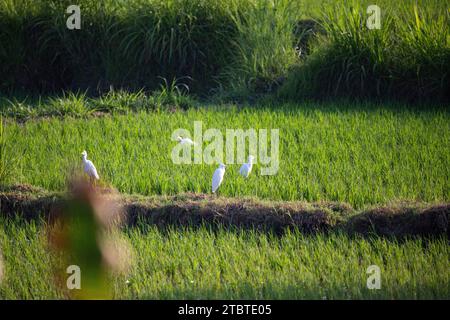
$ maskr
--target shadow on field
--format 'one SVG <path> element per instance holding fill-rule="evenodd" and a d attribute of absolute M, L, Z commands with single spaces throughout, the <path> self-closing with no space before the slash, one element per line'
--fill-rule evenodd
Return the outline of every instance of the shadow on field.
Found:
<path fill-rule="evenodd" d="M 272 202 L 246 198 L 240 199 L 215 197 L 210 195 L 189 193 L 175 196 L 142 197 L 138 196 L 122 196 L 108 189 L 97 191 L 108 201 L 120 203 L 124 213 L 123 220 L 128 228 L 144 225 L 153 225 L 162 230 L 169 228 L 195 228 L 207 226 L 213 228 L 226 228 L 230 230 L 249 229 L 264 232 L 272 232 L 280 236 L 287 230 L 297 230 L 305 234 L 324 233 L 332 231 L 340 231 L 352 234 L 368 236 L 375 235 L 386 237 L 431 236 L 440 236 L 445 235 L 450 239 L 449 226 L 450 204 L 399 203 L 357 211 L 347 204 L 328 202 L 307 203 L 303 202 Z M 68 196 L 61 193 L 50 193 L 44 190 L 24 185 L 7 187 L 0 191 L 0 216 L 19 217 L 29 220 L 43 219 L 50 222 L 60 214 Z"/>

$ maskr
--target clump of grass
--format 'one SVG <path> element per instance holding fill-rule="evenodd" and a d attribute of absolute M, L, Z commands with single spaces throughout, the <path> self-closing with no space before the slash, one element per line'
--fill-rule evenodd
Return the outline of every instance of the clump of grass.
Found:
<path fill-rule="evenodd" d="M 142 90 L 135 92 L 130 92 L 122 90 L 116 91 L 112 90 L 100 97 L 91 99 L 90 101 L 97 111 L 106 112 L 113 112 L 126 113 L 130 111 L 136 112 L 141 111 L 156 111 L 180 109 L 185 110 L 195 106 L 196 102 L 192 97 L 188 95 L 189 87 L 180 81 L 184 78 L 174 79 L 169 83 L 166 79 L 161 77 L 162 82 L 157 90 L 153 90 L 149 95 Z"/>
<path fill-rule="evenodd" d="M 135 92 L 130 92 L 122 90 L 111 90 L 104 94 L 98 97 L 88 97 L 86 92 L 64 92 L 58 96 L 40 97 L 37 99 L 26 97 L 22 99 L 14 98 L 10 99 L 6 98 L 2 98 L 0 104 L 0 115 L 21 120 L 25 120 L 42 117 L 87 117 L 95 114 L 106 113 L 124 114 L 124 113 L 145 111 L 184 110 L 194 107 L 198 104 L 193 96 L 188 95 L 189 87 L 179 79 L 174 79 L 170 82 L 163 78 L 159 89 L 148 93 L 143 90 Z"/>
<path fill-rule="evenodd" d="M 350 6 L 346 3 L 324 9 L 321 19 L 326 36 L 320 37 L 312 53 L 305 61 L 294 68 L 288 77 L 288 81 L 280 92 L 281 96 L 292 98 L 311 97 L 325 97 L 347 96 L 365 98 L 397 98 L 412 101 L 423 99 L 443 101 L 449 98 L 446 90 L 449 80 L 449 75 L 446 67 L 450 61 L 450 44 L 446 35 L 450 31 L 448 21 L 448 12 L 445 6 L 434 3 L 428 7 L 424 3 L 416 4 L 408 3 L 401 7 L 393 6 L 382 3 L 381 29 L 367 29 L 366 22 L 368 17 L 365 4 L 360 1 L 353 1 Z"/>
<path fill-rule="evenodd" d="M 40 101 L 34 101 L 33 103 L 26 98 L 20 99 L 16 97 L 10 99 L 3 97 L 0 100 L 0 114 L 3 116 L 12 118 L 25 119 L 33 118 L 38 116 L 42 110 Z"/>
<path fill-rule="evenodd" d="M 160 86 L 158 90 L 153 93 L 154 102 L 158 111 L 162 107 L 168 108 L 169 107 L 176 108 L 180 108 L 186 110 L 194 105 L 194 100 L 187 95 L 189 91 L 189 86 L 185 83 L 180 82 L 184 78 L 174 79 L 169 83 L 166 78 L 162 78 L 163 82 Z M 190 79 L 188 76 L 186 79 Z"/>
<path fill-rule="evenodd" d="M 145 110 L 149 109 L 147 101 L 147 97 L 143 90 L 140 90 L 136 92 L 129 92 L 121 90 L 116 91 L 112 90 L 107 93 L 101 96 L 97 99 L 91 99 L 92 104 L 94 105 L 96 110 L 102 112 L 125 112 L 132 111 Z"/>
<path fill-rule="evenodd" d="M 283 0 L 279 1 L 258 1 L 251 3 L 247 11 L 239 7 L 235 7 L 230 10 L 230 15 L 237 30 L 237 36 L 232 41 L 233 60 L 226 68 L 222 76 L 226 78 L 226 90 L 231 90 L 233 95 L 247 95 L 251 93 L 265 93 L 271 91 L 288 69 L 296 61 L 296 55 L 294 47 L 294 27 L 299 17 L 299 5 L 295 2 Z"/>
<path fill-rule="evenodd" d="M 450 101 L 450 94 L 447 89 L 449 84 L 450 78 L 448 67 L 450 64 L 450 39 L 448 35 L 450 32 L 450 12 L 445 4 L 441 2 L 441 5 L 436 6 L 434 10 L 427 10 L 427 8 L 416 4 L 411 7 L 404 7 L 402 11 L 407 11 L 396 18 L 400 23 L 398 24 L 402 38 L 398 47 L 399 52 L 395 54 L 395 61 L 400 67 L 394 76 L 401 84 L 400 89 L 402 94 L 409 95 L 416 89 L 417 93 L 413 94 L 413 98 L 418 97 L 432 98 L 440 100 Z"/>
<path fill-rule="evenodd" d="M 74 117 L 85 117 L 91 115 L 95 110 L 86 94 L 82 92 L 63 92 L 61 95 L 34 98 L 26 97 L 20 100 L 16 98 L 11 99 L 5 98 L 2 99 L 2 105 L 0 109 L 0 114 L 10 118 L 14 118 L 22 120 L 26 120 L 38 117 L 49 117 L 56 116 L 61 117 L 65 116 Z"/>
<path fill-rule="evenodd" d="M 49 97 L 46 104 L 46 110 L 42 112 L 44 116 L 48 115 L 67 116 L 84 116 L 88 115 L 93 112 L 93 109 L 88 105 L 85 93 L 74 93 L 70 92 L 66 94 L 65 92 L 59 97 Z"/>

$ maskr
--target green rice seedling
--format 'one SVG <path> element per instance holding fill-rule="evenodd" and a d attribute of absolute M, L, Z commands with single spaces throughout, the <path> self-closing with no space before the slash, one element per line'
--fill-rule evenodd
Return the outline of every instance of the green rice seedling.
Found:
<path fill-rule="evenodd" d="M 6 161 L 7 161 L 6 148 L 6 136 L 4 135 L 3 122 L 3 117 L 0 117 L 0 183 L 2 186 L 5 182 L 6 177 L 8 173 L 8 167 Z"/>
<path fill-rule="evenodd" d="M 148 225 L 140 225 L 135 228 L 128 228 L 122 231 L 122 235 L 132 246 L 136 254 L 127 273 L 111 275 L 115 298 L 120 299 L 446 299 L 449 294 L 448 261 L 450 256 L 446 239 L 407 239 L 402 242 L 380 238 L 353 238 L 340 234 L 306 236 L 296 231 L 292 231 L 281 237 L 250 231 L 219 230 L 214 232 L 205 227 L 197 229 L 172 229 L 164 231 Z M 25 223 L 19 220 L 2 220 L 0 226 L 0 246 L 3 252 L 5 268 L 4 280 L 0 285 L 0 297 L 4 299 L 36 299 L 65 297 L 52 282 L 52 267 L 59 267 L 63 259 L 46 248 L 46 225 L 42 223 Z M 381 290 L 370 290 L 367 286 L 367 268 L 372 265 L 380 266 Z"/>
<path fill-rule="evenodd" d="M 208 193 L 216 164 L 191 164 L 175 165 L 171 159 L 172 150 L 177 142 L 172 140 L 172 133 L 179 128 L 189 129 L 192 139 L 194 121 L 201 121 L 203 129 L 216 128 L 226 137 L 226 129 L 280 129 L 279 168 L 274 176 L 262 176 L 260 170 L 264 166 L 256 159 L 254 170 L 247 181 L 238 175 L 239 163 L 229 165 L 220 189 L 221 195 L 239 197 L 246 196 L 280 200 L 331 201 L 343 201 L 358 207 L 398 200 L 416 200 L 430 202 L 449 200 L 449 154 L 444 151 L 450 146 L 447 133 L 449 129 L 448 112 L 443 108 L 410 110 L 410 106 L 395 104 L 352 103 L 348 102 L 322 104 L 310 103 L 269 106 L 241 107 L 226 105 L 215 105 L 170 112 L 142 112 L 79 119 L 69 118 L 47 118 L 18 124 L 12 121 L 5 129 L 8 136 L 14 136 L 14 142 L 5 151 L 18 157 L 10 169 L 15 183 L 27 183 L 51 190 L 64 190 L 71 166 L 80 164 L 80 152 L 86 150 L 96 165 L 102 179 L 124 193 L 155 194 L 177 194 L 185 192 Z M 208 146 L 205 140 L 202 145 L 203 151 Z"/>

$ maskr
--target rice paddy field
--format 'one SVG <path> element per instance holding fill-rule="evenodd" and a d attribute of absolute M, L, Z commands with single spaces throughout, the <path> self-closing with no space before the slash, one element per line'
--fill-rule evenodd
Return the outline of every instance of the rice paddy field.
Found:
<path fill-rule="evenodd" d="M 219 193 L 220 197 L 249 198 L 314 202 L 318 201 L 346 203 L 357 209 L 403 202 L 447 203 L 449 196 L 449 129 L 448 112 L 444 109 L 413 111 L 401 106 L 367 104 L 357 109 L 352 105 L 306 103 L 300 106 L 288 105 L 277 108 L 260 108 L 228 106 L 213 106 L 174 112 L 144 112 L 83 117 L 41 118 L 24 122 L 17 122 L 7 118 L 3 131 L 5 154 L 12 155 L 5 178 L 9 185 L 34 185 L 48 190 L 65 191 L 72 172 L 81 171 L 80 152 L 87 149 L 101 176 L 101 182 L 126 194 L 153 195 L 201 194 L 210 192 L 210 178 L 217 165 L 174 165 L 169 157 L 175 144 L 171 137 L 172 131 L 180 127 L 193 131 L 193 121 L 202 121 L 205 128 L 280 128 L 279 172 L 272 176 L 261 176 L 256 164 L 253 175 L 246 181 L 238 175 L 239 164 L 229 165 Z M 449 297 L 449 258 L 448 239 L 444 236 L 436 238 L 386 239 L 382 237 L 354 237 L 341 233 L 305 235 L 297 231 L 279 236 L 248 230 L 220 229 L 219 233 L 207 227 L 163 230 L 142 223 L 136 227 L 123 227 L 119 236 L 128 242 L 134 253 L 130 269 L 125 274 L 111 275 L 112 298 L 151 299 L 367 299 L 377 298 L 400 299 L 445 299 Z M 0 295 L 6 299 L 30 299 L 63 298 L 71 295 L 52 284 L 52 266 L 62 263 L 58 255 L 49 249 L 46 234 L 49 227 L 45 221 L 31 222 L 3 219 L 0 240 L 4 262 L 5 280 L 0 287 Z M 366 267 L 377 264 L 382 270 L 382 290 L 368 290 L 366 284 Z"/>
<path fill-rule="evenodd" d="M 0 290 L 1 299 L 449 299 L 450 132 L 449 67 L 450 60 L 449 7 L 442 1 L 376 1 L 381 10 L 381 29 L 367 29 L 367 1 L 269 1 L 137 0 L 79 1 L 82 14 L 81 30 L 67 30 L 65 9 L 72 1 L 34 0 L 6 0 L 0 3 Z M 210 128 L 218 134 L 222 151 L 212 163 L 175 164 L 172 159 L 178 129 L 184 129 L 183 136 L 192 138 L 204 153 L 210 147 L 209 139 L 197 140 L 194 127 L 200 123 L 202 135 Z M 227 130 L 255 130 L 260 143 L 263 129 L 268 130 L 267 164 L 259 147 L 253 151 L 247 143 L 243 161 L 229 161 L 226 150 Z M 76 179 L 83 175 L 82 150 L 95 165 L 101 180 L 87 186 Z M 110 226 L 105 216 L 118 215 L 118 199 L 124 199 L 125 214 L 140 216 L 131 222 Z M 83 290 L 68 288 L 66 267 L 79 264 Z M 211 179 L 220 162 L 226 163 L 224 179 L 217 192 L 211 195 Z M 256 159 L 249 178 L 240 177 L 239 168 L 252 152 Z M 379 268 L 380 287 L 370 288 L 371 265 Z M 274 175 L 263 175 L 263 168 L 275 167 Z"/>
<path fill-rule="evenodd" d="M 449 253 L 447 240 L 443 238 L 428 243 L 420 239 L 408 240 L 402 243 L 379 238 L 370 240 L 362 238 L 350 238 L 342 234 L 306 236 L 296 232 L 287 234 L 281 238 L 253 232 L 232 232 L 223 229 L 214 234 L 206 228 L 194 230 L 171 230 L 163 232 L 153 227 L 142 225 L 138 228 L 125 230 L 121 236 L 131 244 L 134 251 L 134 263 L 127 273 L 112 276 L 113 298 L 124 299 L 378 299 L 382 298 L 397 299 L 431 299 L 448 297 L 448 261 Z M 19 221 L 1 221 L 0 238 L 4 255 L 7 259 L 5 271 L 10 273 L 6 281 L 0 288 L 0 293 L 3 299 L 46 299 L 65 298 L 68 292 L 53 285 L 53 268 L 58 261 L 48 248 L 46 235 L 38 223 L 22 225 Z M 369 290 L 366 285 L 367 278 L 366 267 L 376 264 L 380 266 L 382 275 L 382 290 Z"/>
<path fill-rule="evenodd" d="M 203 129 L 216 128 L 222 132 L 225 146 L 226 129 L 279 129 L 279 169 L 275 175 L 261 175 L 259 170 L 269 164 L 258 164 L 257 158 L 253 176 L 241 180 L 238 172 L 241 163 L 230 164 L 226 171 L 226 178 L 220 189 L 220 195 L 230 197 L 248 196 L 274 200 L 325 201 L 346 202 L 357 208 L 397 200 L 444 202 L 450 198 L 449 171 L 450 155 L 447 151 L 450 147 L 449 133 L 450 129 L 449 114 L 445 109 L 418 111 L 410 110 L 403 106 L 389 105 L 342 103 L 317 104 L 306 103 L 302 105 L 288 105 L 264 108 L 227 106 L 212 106 L 175 112 L 133 113 L 126 115 L 112 115 L 90 118 L 54 118 L 34 120 L 23 123 L 10 122 L 5 125 L 4 134 L 10 142 L 5 144 L 5 153 L 11 155 L 11 168 L 6 177 L 11 184 L 30 184 L 50 190 L 63 191 L 73 170 L 81 170 L 80 153 L 88 149 L 90 159 L 95 163 L 104 183 L 113 186 L 123 193 L 149 195 L 170 195 L 187 192 L 208 193 L 215 164 L 173 164 L 171 156 L 172 150 L 177 144 L 171 134 L 178 128 L 187 128 L 193 138 L 195 121 L 201 121 Z M 220 162 L 226 162 L 225 149 Z M 202 146 L 205 150 L 210 143 L 204 141 Z"/>

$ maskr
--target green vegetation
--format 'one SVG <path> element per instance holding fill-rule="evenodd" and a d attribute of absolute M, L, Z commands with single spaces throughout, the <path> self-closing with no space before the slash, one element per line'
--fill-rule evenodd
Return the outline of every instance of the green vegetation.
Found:
<path fill-rule="evenodd" d="M 393 200 L 446 201 L 450 199 L 449 174 L 450 162 L 448 133 L 450 129 L 447 111 L 438 109 L 425 111 L 411 110 L 407 106 L 391 105 L 340 103 L 330 104 L 305 103 L 300 105 L 286 105 L 275 108 L 222 106 L 212 106 L 175 112 L 143 112 L 76 119 L 69 117 L 32 120 L 22 124 L 7 120 L 5 134 L 13 137 L 5 147 L 5 153 L 15 157 L 8 170 L 7 183 L 27 183 L 50 190 L 65 190 L 67 180 L 74 171 L 81 172 L 81 151 L 86 150 L 97 167 L 102 181 L 127 194 L 175 194 L 188 191 L 206 193 L 210 191 L 211 176 L 217 165 L 176 165 L 172 163 L 171 152 L 176 143 L 171 136 L 176 128 L 187 128 L 193 136 L 194 121 L 202 121 L 203 132 L 209 128 L 218 128 L 224 135 L 227 128 L 280 129 L 279 172 L 272 176 L 261 176 L 259 171 L 262 165 L 258 164 L 247 182 L 238 175 L 239 164 L 228 165 L 224 182 L 219 191 L 222 196 L 253 196 L 266 199 L 320 201 L 344 201 L 357 208 L 371 204 L 385 203 Z"/>
<path fill-rule="evenodd" d="M 381 30 L 369 30 L 366 25 L 368 16 L 367 7 L 374 2 L 362 0 L 345 1 L 233 0 L 132 0 L 78 1 L 82 11 L 81 30 L 68 30 L 66 26 L 66 8 L 73 3 L 69 0 L 5 0 L 0 3 L 0 56 L 1 91 L 10 92 L 58 92 L 62 90 L 88 90 L 92 93 L 104 92 L 110 88 L 155 89 L 160 82 L 159 76 L 169 79 L 190 76 L 190 91 L 206 96 L 215 93 L 222 97 L 248 98 L 261 93 L 273 92 L 286 80 L 280 95 L 290 99 L 330 96 L 372 97 L 416 100 L 421 99 L 450 101 L 447 90 L 449 79 L 448 66 L 450 61 L 449 12 L 445 2 L 440 0 L 376 1 L 381 11 Z"/>
<path fill-rule="evenodd" d="M 397 2 L 400 6 L 387 4 L 395 1 L 377 1 L 376 4 L 382 8 L 381 17 L 381 28 L 370 30 L 366 27 L 367 16 L 363 14 L 369 4 L 375 4 L 367 1 L 336 1 L 336 5 L 326 7 L 321 25 L 324 36 L 319 37 L 310 55 L 293 68 L 284 87 L 279 94 L 292 99 L 299 99 L 310 96 L 321 97 L 346 96 L 368 98 L 383 98 L 390 97 L 403 98 L 413 102 L 419 99 L 449 100 L 449 96 L 446 88 L 449 82 L 450 49 L 450 40 L 448 36 L 450 29 L 448 5 L 443 2 L 427 1 L 418 1 L 417 4 L 407 1 Z"/>
<path fill-rule="evenodd" d="M 187 85 L 180 79 L 175 79 L 169 82 L 165 79 L 160 79 L 163 81 L 158 90 L 153 91 L 152 94 L 147 94 L 141 90 L 136 92 L 118 91 L 111 91 L 99 97 L 91 98 L 82 92 L 72 93 L 72 92 L 35 99 L 31 99 L 27 97 L 0 98 L 0 115 L 22 121 L 34 118 L 43 117 L 62 117 L 66 116 L 79 117 L 86 117 L 99 114 L 110 113 L 120 114 L 132 112 L 145 111 L 173 111 L 181 109 L 186 109 L 197 106 L 198 102 L 190 96 L 186 95 Z"/>
<path fill-rule="evenodd" d="M 47 240 L 51 226 L 40 220 L 24 221 L 14 215 L 32 218 L 52 211 L 74 177 L 81 172 L 81 152 L 85 150 L 100 172 L 99 190 L 134 195 L 122 197 L 135 221 L 113 234 L 134 248 L 129 271 L 110 275 L 115 298 L 138 298 L 347 299 L 351 298 L 416 299 L 446 299 L 450 298 L 448 236 L 448 203 L 450 199 L 450 123 L 449 118 L 450 12 L 446 3 L 440 0 L 373 1 L 291 0 L 77 0 L 81 8 L 81 30 L 71 31 L 66 28 L 66 9 L 72 0 L 4 0 L 0 2 L 0 185 L 4 202 L 0 204 L 0 265 L 0 299 L 68 298 L 69 294 L 54 284 L 54 269 L 64 269 L 62 251 L 52 250 Z M 218 128 L 226 138 L 226 129 L 279 129 L 279 169 L 275 175 L 263 176 L 259 153 L 252 173 L 246 181 L 238 174 L 239 164 L 227 164 L 224 181 L 216 195 L 209 195 L 212 175 L 218 164 L 175 165 L 171 158 L 176 129 L 185 128 L 193 138 L 195 121 L 201 121 L 203 129 Z M 379 265 L 382 273 L 382 290 L 367 290 L 367 266 Z M 367 5 L 376 4 L 381 8 L 381 30 L 367 29 Z M 235 229 L 239 220 L 249 222 L 259 219 L 260 232 Z M 298 229 L 272 234 L 270 226 L 283 228 L 295 219 Z M 79 254 L 88 249 L 78 237 L 73 239 Z M 91 233 L 96 253 L 107 252 Z M 203 215 L 209 218 L 193 224 L 186 218 Z M 341 221 L 346 221 L 355 233 L 344 234 Z M 216 222 L 226 222 L 213 230 L 203 222 Z M 96 267 L 104 262 L 97 254 Z M 310 236 L 299 231 L 314 230 Z M 284 203 L 288 200 L 308 203 Z"/>
<path fill-rule="evenodd" d="M 4 181 L 7 175 L 7 168 L 9 167 L 6 163 L 7 159 L 5 149 L 4 151 L 6 144 L 6 137 L 4 133 L 3 126 L 3 119 L 4 118 L 0 117 L 0 182 Z"/>
<path fill-rule="evenodd" d="M 428 241 L 417 239 L 400 243 L 379 238 L 368 239 L 347 237 L 341 234 L 306 236 L 293 232 L 278 238 L 274 236 L 252 232 L 237 232 L 222 230 L 214 233 L 205 228 L 197 230 L 172 230 L 165 232 L 142 224 L 139 228 L 125 229 L 120 236 L 129 242 L 134 251 L 131 267 L 126 273 L 111 275 L 115 298 L 187 299 L 212 298 L 237 299 L 297 299 L 302 298 L 325 299 L 373 298 L 396 299 L 445 299 L 449 297 L 449 283 L 448 272 L 449 250 L 445 238 Z M 52 268 L 61 263 L 57 255 L 48 249 L 45 227 L 39 223 L 26 223 L 10 220 L 0 222 L 0 245 L 3 251 L 6 278 L 0 285 L 0 298 L 12 299 L 21 298 L 27 299 L 60 298 L 65 294 L 53 284 Z M 366 286 L 367 277 L 366 268 L 374 263 L 381 268 L 381 290 L 368 290 Z"/>

